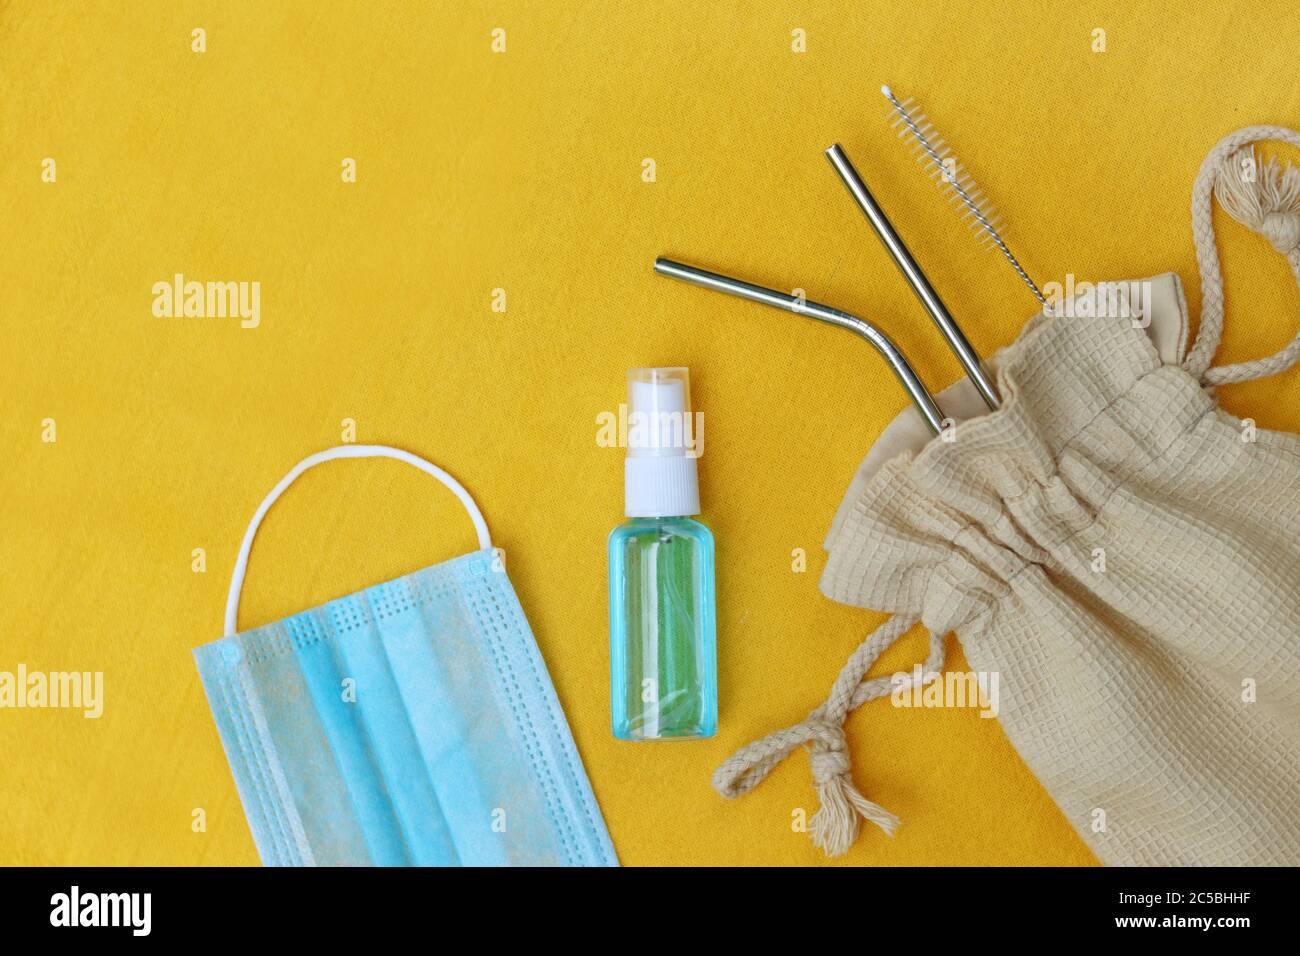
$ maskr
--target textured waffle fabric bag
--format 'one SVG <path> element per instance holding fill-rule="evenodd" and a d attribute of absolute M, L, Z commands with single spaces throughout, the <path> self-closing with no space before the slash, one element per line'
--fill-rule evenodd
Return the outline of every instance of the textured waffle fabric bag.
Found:
<path fill-rule="evenodd" d="M 1280 127 L 1251 127 L 1224 138 L 1206 159 L 1194 188 L 1192 210 L 1203 303 L 1199 335 L 1189 350 L 1181 291 L 1172 275 L 1147 283 L 1181 322 L 1163 347 L 1134 320 L 1134 303 L 1106 317 L 1058 306 L 1030 322 L 1016 342 L 995 359 L 1003 408 L 958 424 L 953 436 L 886 458 L 869 454 L 840 507 L 828 536 L 822 591 L 835 601 L 894 614 L 853 653 L 827 700 L 802 721 L 743 748 L 718 769 L 713 784 L 726 797 L 750 790 L 792 750 L 806 745 L 821 803 L 812 825 L 813 839 L 831 855 L 847 851 L 865 817 L 891 833 L 898 820 L 856 791 L 842 727 L 849 710 L 891 693 L 900 681 L 866 675 L 882 651 L 919 621 L 931 634 L 929 657 L 917 675 L 926 684 L 943 671 L 945 634 L 955 632 L 973 669 L 1000 675 L 999 720 L 1019 753 L 1103 863 L 1133 865 L 1300 864 L 1300 437 L 1256 428 L 1218 408 L 1213 386 L 1284 372 L 1300 359 L 1300 335 L 1274 357 L 1212 368 L 1223 322 L 1223 285 L 1211 218 L 1212 197 L 1286 257 L 1300 284 L 1300 170 L 1260 162 L 1251 143 L 1271 139 L 1300 145 L 1300 134 Z"/>

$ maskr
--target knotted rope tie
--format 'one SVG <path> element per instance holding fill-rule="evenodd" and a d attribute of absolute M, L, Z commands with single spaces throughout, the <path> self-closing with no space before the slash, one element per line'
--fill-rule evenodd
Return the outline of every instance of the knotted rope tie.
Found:
<path fill-rule="evenodd" d="M 901 822 L 891 813 L 863 797 L 852 783 L 850 758 L 843 726 L 848 714 L 862 704 L 912 685 L 914 678 L 910 674 L 895 680 L 891 677 L 863 679 L 880 655 L 917 622 L 916 618 L 894 617 L 871 634 L 852 654 L 836 680 L 828 699 L 799 723 L 777 731 L 738 750 L 715 771 L 712 782 L 716 791 L 725 798 L 737 798 L 753 789 L 794 750 L 802 746 L 810 752 L 810 766 L 820 805 L 811 822 L 812 842 L 832 857 L 845 853 L 857 837 L 862 818 L 873 823 L 890 836 Z M 922 669 L 921 684 L 928 684 L 942 672 L 945 651 L 942 637 L 930 636 L 930 653 Z"/>
<path fill-rule="evenodd" d="M 1221 339 L 1224 312 L 1222 275 L 1212 217 L 1211 196 L 1235 220 L 1264 236 L 1277 251 L 1286 257 L 1300 285 L 1300 169 L 1279 163 L 1274 157 L 1261 162 L 1252 143 L 1270 139 L 1300 145 L 1300 133 L 1283 127 L 1255 125 L 1223 138 L 1205 159 L 1193 189 L 1192 224 L 1202 288 L 1202 308 L 1199 335 L 1182 366 L 1208 386 L 1257 379 L 1283 371 L 1300 361 L 1300 334 L 1273 356 L 1227 366 L 1209 367 Z"/>
<path fill-rule="evenodd" d="M 1300 246 L 1300 170 L 1280 165 L 1275 157 L 1261 163 L 1253 145 L 1238 149 L 1226 158 L 1215 175 L 1214 194 L 1220 204 L 1235 220 L 1266 237 L 1279 253 L 1287 255 Z"/>
<path fill-rule="evenodd" d="M 1260 231 L 1272 244 L 1276 250 L 1285 255 L 1290 254 L 1300 247 L 1300 213 L 1288 213 L 1275 212 L 1267 214 L 1262 223 Z"/>

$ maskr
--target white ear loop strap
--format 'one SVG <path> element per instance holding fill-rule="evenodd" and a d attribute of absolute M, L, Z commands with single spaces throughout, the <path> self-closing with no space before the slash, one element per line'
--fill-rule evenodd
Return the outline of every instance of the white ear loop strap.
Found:
<path fill-rule="evenodd" d="M 236 634 L 239 603 L 253 541 L 264 517 L 281 495 L 302 473 L 315 466 L 331 460 L 347 458 L 390 458 L 407 463 L 432 476 L 455 494 L 467 511 L 476 531 L 480 549 L 491 548 L 489 532 L 485 520 L 473 499 L 462 485 L 448 473 L 422 458 L 400 449 L 382 445 L 340 445 L 309 456 L 293 467 L 264 498 L 253 516 L 243 538 L 232 574 L 225 611 L 225 637 Z"/>

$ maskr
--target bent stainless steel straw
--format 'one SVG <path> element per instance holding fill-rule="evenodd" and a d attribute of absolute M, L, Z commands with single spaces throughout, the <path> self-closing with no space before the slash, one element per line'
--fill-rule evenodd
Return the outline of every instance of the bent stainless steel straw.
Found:
<path fill-rule="evenodd" d="M 943 428 L 943 415 L 901 351 L 885 334 L 869 322 L 837 309 L 760 286 L 660 257 L 655 260 L 654 269 L 656 273 L 793 313 L 806 316 L 853 332 L 871 343 L 890 366 L 932 432 L 939 434 Z"/>
<path fill-rule="evenodd" d="M 936 292 L 839 144 L 834 144 L 826 150 L 827 157 L 890 255 L 956 355 L 971 380 L 990 409 L 997 410 L 1000 402 L 992 382 L 983 367 L 980 358 Z"/>

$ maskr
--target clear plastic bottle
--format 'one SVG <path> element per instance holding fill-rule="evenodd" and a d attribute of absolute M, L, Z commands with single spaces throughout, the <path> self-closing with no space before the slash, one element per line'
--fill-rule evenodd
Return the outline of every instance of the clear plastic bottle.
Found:
<path fill-rule="evenodd" d="M 700 512 L 696 464 L 703 433 L 691 413 L 688 372 L 685 368 L 636 369 L 629 372 L 628 453 L 625 474 L 626 512 L 630 520 L 613 530 L 609 539 L 612 722 L 614 736 L 627 740 L 689 739 L 714 736 L 717 723 L 717 697 L 713 536 L 707 527 L 689 517 Z"/>

